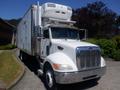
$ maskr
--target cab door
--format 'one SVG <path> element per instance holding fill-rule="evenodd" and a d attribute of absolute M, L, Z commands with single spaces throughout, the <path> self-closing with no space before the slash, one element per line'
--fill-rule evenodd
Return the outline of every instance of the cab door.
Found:
<path fill-rule="evenodd" d="M 49 55 L 50 51 L 50 36 L 49 29 L 45 29 L 47 30 L 43 30 L 43 38 L 41 40 L 41 58 L 43 58 L 43 59 L 47 56 Z"/>

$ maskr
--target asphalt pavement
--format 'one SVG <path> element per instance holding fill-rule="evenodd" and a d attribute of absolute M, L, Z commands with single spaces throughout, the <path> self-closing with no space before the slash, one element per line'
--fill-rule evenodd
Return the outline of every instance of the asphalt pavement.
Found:
<path fill-rule="evenodd" d="M 26 68 L 23 78 L 10 90 L 46 90 L 43 83 L 42 82 L 36 75 L 27 68 Z"/>

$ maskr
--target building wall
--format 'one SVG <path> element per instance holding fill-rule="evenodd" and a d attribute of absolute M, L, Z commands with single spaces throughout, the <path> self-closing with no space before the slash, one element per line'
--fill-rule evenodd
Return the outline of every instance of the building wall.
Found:
<path fill-rule="evenodd" d="M 12 26 L 1 19 L 0 20 L 0 45 L 10 44 L 12 42 L 13 32 L 14 28 Z"/>
<path fill-rule="evenodd" d="M 6 44 L 11 43 L 12 37 L 13 32 L 8 31 L 3 29 L 1 30 L 0 28 L 0 45 L 2 45 Z"/>

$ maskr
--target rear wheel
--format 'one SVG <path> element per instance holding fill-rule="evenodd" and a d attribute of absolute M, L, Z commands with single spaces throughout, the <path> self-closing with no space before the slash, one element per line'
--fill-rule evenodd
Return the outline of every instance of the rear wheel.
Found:
<path fill-rule="evenodd" d="M 23 52 L 20 50 L 19 56 L 20 60 L 23 60 Z"/>
<path fill-rule="evenodd" d="M 24 61 L 28 59 L 29 57 L 30 56 L 26 53 L 20 50 L 20 52 L 19 56 L 20 60 Z"/>

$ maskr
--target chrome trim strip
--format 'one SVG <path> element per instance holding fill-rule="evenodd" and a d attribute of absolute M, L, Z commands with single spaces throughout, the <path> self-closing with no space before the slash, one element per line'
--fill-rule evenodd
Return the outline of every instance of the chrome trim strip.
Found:
<path fill-rule="evenodd" d="M 70 84 L 84 81 L 93 79 L 98 78 L 99 78 L 104 75 L 106 71 L 106 67 L 103 67 L 99 68 L 90 70 L 80 71 L 76 72 L 78 71 L 74 72 L 54 72 L 54 76 L 55 76 L 56 83 L 63 84 Z M 86 78 L 86 77 L 90 77 L 91 78 Z M 87 79 L 84 79 L 85 78 Z"/>

